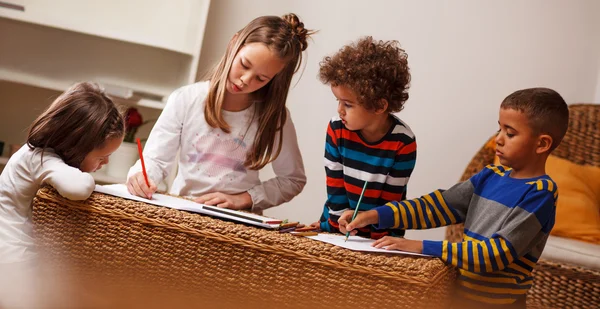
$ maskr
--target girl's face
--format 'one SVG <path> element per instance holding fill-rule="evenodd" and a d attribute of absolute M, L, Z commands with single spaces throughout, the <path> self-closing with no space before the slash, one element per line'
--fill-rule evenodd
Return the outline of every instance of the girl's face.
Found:
<path fill-rule="evenodd" d="M 263 43 L 248 43 L 241 48 L 234 59 L 228 77 L 226 89 L 231 94 L 248 94 L 256 91 L 264 86 L 277 74 L 285 67 L 286 62 L 279 58 L 277 54 L 270 49 Z"/>
<path fill-rule="evenodd" d="M 121 144 L 123 139 L 121 136 L 117 138 L 111 138 L 106 141 L 103 145 L 95 149 L 88 153 L 82 162 L 80 166 L 80 170 L 84 172 L 94 172 L 109 162 L 109 157 L 113 152 L 117 150 Z"/>

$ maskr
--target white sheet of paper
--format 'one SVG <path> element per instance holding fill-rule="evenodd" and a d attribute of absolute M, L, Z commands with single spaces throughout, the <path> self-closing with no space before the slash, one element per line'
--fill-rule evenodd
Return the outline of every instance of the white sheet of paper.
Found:
<path fill-rule="evenodd" d="M 350 236 L 347 242 L 345 242 L 345 235 L 325 234 L 319 234 L 316 236 L 306 236 L 307 238 L 332 244 L 337 246 L 356 251 L 374 252 L 381 253 L 396 254 L 411 255 L 429 257 L 431 255 L 427 255 L 403 251 L 382 249 L 371 247 L 375 240 L 361 237 L 357 236 Z"/>
<path fill-rule="evenodd" d="M 219 212 L 211 211 L 212 206 L 203 205 L 192 201 L 157 193 L 153 194 L 151 200 L 133 195 L 128 192 L 127 187 L 123 184 L 115 184 L 111 185 L 96 185 L 94 191 L 119 197 L 131 200 L 139 201 L 154 205 L 203 214 L 253 225 L 271 229 L 277 228 L 280 224 L 269 224 L 246 219 L 234 215 L 241 214 L 249 218 L 254 218 L 263 221 L 268 221 L 273 219 L 254 214 L 246 213 L 242 213 L 235 210 L 220 208 L 217 210 L 232 213 L 232 215 L 230 215 Z"/>

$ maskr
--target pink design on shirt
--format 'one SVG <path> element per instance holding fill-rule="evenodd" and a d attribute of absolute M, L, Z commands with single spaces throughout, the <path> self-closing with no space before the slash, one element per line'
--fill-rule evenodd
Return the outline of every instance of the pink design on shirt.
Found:
<path fill-rule="evenodd" d="M 244 162 L 246 157 L 247 149 L 247 144 L 239 137 L 234 137 L 229 134 L 222 134 L 222 132 L 215 134 L 214 131 L 199 137 L 194 144 L 195 152 L 187 153 L 188 162 L 197 166 L 198 170 L 210 177 L 217 177 L 221 179 L 225 176 L 229 176 L 228 180 L 233 181 L 244 176 L 247 172 Z"/>

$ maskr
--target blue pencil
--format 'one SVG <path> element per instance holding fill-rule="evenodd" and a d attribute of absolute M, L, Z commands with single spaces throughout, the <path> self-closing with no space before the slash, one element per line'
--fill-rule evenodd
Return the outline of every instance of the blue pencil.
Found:
<path fill-rule="evenodd" d="M 352 222 L 355 218 L 359 209 L 360 204 L 366 189 L 368 182 L 369 181 L 365 181 L 362 191 L 355 209 L 354 213 L 352 217 Z M 350 233 L 351 232 L 347 231 L 345 239 L 345 243 L 350 235 Z"/>

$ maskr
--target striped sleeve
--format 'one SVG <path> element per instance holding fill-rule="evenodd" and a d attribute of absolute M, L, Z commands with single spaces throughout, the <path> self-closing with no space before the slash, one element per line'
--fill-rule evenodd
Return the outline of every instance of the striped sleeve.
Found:
<path fill-rule="evenodd" d="M 445 226 L 462 222 L 462 219 L 457 211 L 450 206 L 444 198 L 440 189 L 434 192 L 417 199 L 400 201 L 394 201 L 374 209 L 378 212 L 379 218 L 378 229 L 390 228 L 399 229 L 425 229 Z"/>
<path fill-rule="evenodd" d="M 467 180 L 457 184 L 447 190 L 438 190 L 414 200 L 394 201 L 390 202 L 383 206 L 375 208 L 378 212 L 379 216 L 379 221 L 378 228 L 422 229 L 435 228 L 464 222 L 471 199 L 477 186 L 484 181 L 484 179 L 494 173 L 488 169 L 484 169 Z"/>
<path fill-rule="evenodd" d="M 533 188 L 529 191 L 521 203 L 512 209 L 501 229 L 488 238 L 475 235 L 471 235 L 466 231 L 465 241 L 458 243 L 451 243 L 447 241 L 423 241 L 423 253 L 439 257 L 443 260 L 461 269 L 478 272 L 489 272 L 503 270 L 508 266 L 525 255 L 531 249 L 529 244 L 538 242 L 548 235 L 554 224 L 555 204 L 557 196 L 555 183 L 547 179 L 543 179 L 530 183 Z"/>
<path fill-rule="evenodd" d="M 341 156 L 338 149 L 337 138 L 336 133 L 332 127 L 332 122 L 330 122 L 327 129 L 325 148 L 325 156 L 324 160 L 326 176 L 327 194 L 327 198 L 326 205 L 331 209 L 340 211 L 349 208 L 349 203 L 344 183 L 344 174 Z"/>
<path fill-rule="evenodd" d="M 423 254 L 433 255 L 439 257 L 444 261 L 456 267 L 467 270 L 478 272 L 491 272 L 501 270 L 515 261 L 518 257 L 513 245 L 509 241 L 498 235 L 484 240 L 470 240 L 457 243 L 453 243 L 446 241 L 423 241 Z"/>
<path fill-rule="evenodd" d="M 377 228 L 421 229 L 426 229 L 440 227 L 463 222 L 466 215 L 467 209 L 474 191 L 474 187 L 472 181 L 465 181 L 454 186 L 447 190 L 437 190 L 429 194 L 416 199 L 390 202 L 385 205 L 375 208 L 379 215 L 379 222 Z"/>

